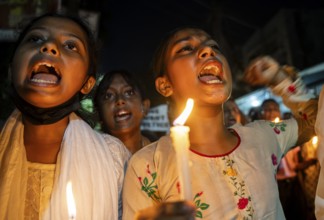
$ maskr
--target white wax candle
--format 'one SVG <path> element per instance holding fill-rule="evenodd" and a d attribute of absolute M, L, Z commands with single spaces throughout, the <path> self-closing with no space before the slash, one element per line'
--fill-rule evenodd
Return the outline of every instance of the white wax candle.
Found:
<path fill-rule="evenodd" d="M 189 130 L 190 130 L 188 126 L 184 126 L 185 121 L 189 116 L 192 110 L 194 103 L 193 99 L 188 99 L 186 106 L 184 110 L 180 116 L 173 122 L 174 126 L 171 127 L 170 132 L 171 139 L 176 152 L 177 164 L 179 173 L 180 191 L 180 195 L 182 200 L 192 200 L 191 182 L 189 164 L 189 149 L 190 145 L 189 138 Z"/>
<path fill-rule="evenodd" d="M 182 200 L 192 200 L 191 183 L 190 173 L 189 166 L 189 160 L 188 155 L 190 143 L 189 142 L 189 127 L 180 125 L 179 125 L 171 127 L 170 137 L 171 135 L 173 145 L 175 149 L 176 153 L 177 163 L 179 173 L 180 191 L 180 196 Z"/>
<path fill-rule="evenodd" d="M 66 191 L 67 198 L 68 212 L 69 216 L 69 220 L 75 220 L 76 218 L 76 208 L 75 201 L 73 196 L 72 185 L 71 181 L 70 180 L 67 184 Z"/>

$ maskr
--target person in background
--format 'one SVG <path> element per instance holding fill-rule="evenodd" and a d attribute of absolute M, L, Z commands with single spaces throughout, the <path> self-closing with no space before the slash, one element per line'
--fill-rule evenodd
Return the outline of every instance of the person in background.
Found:
<path fill-rule="evenodd" d="M 270 121 L 274 121 L 277 117 L 280 121 L 281 117 L 280 107 L 278 103 L 278 102 L 273 99 L 267 99 L 263 101 L 260 108 L 260 115 L 261 119 Z"/>
<path fill-rule="evenodd" d="M 248 115 L 249 121 L 252 122 L 256 120 L 259 120 L 260 118 L 260 107 L 251 107 L 249 110 Z"/>
<path fill-rule="evenodd" d="M 69 213 L 67 201 L 67 187 L 71 182 L 77 219 L 117 220 L 122 210 L 120 198 L 126 165 L 130 154 L 120 140 L 107 134 L 103 135 L 95 131 L 82 119 L 76 114 L 80 108 L 80 97 L 89 93 L 95 84 L 96 62 L 96 45 L 92 33 L 86 24 L 78 18 L 57 14 L 46 14 L 32 20 L 21 33 L 10 64 L 10 71 L 12 83 L 10 94 L 16 108 L 7 121 L 0 136 L 0 219 L 75 219 Z"/>
<path fill-rule="evenodd" d="M 303 189 L 306 201 L 307 210 L 306 211 L 307 216 L 306 219 L 309 220 L 316 220 L 315 213 L 315 201 L 316 189 L 318 181 L 320 170 L 320 166 L 318 162 L 317 157 L 318 137 L 314 136 L 312 139 L 305 143 L 300 147 L 295 147 L 298 149 L 297 156 L 298 163 L 296 169 L 297 175 Z M 283 115 L 283 119 L 289 119 L 293 117 L 291 112 L 285 112 Z"/>
<path fill-rule="evenodd" d="M 324 168 L 323 170 L 324 164 L 324 122 L 323 118 L 324 112 L 324 87 L 322 87 L 319 97 L 318 110 L 317 117 L 315 125 L 315 128 L 318 139 L 317 157 L 320 164 L 322 168 L 320 171 L 317 187 L 316 191 L 315 204 L 315 211 L 316 219 L 320 220 L 324 219 Z"/>
<path fill-rule="evenodd" d="M 298 163 L 296 168 L 297 174 L 305 195 L 306 201 L 307 210 L 307 215 L 306 220 L 316 220 L 315 213 L 315 201 L 316 189 L 318 181 L 320 170 L 320 166 L 318 162 L 317 155 L 317 146 L 318 148 L 317 140 L 317 136 L 314 136 L 311 140 L 305 143 L 300 147 L 300 151 L 298 153 L 298 159 L 299 163 Z"/>
<path fill-rule="evenodd" d="M 247 118 L 239 108 L 234 99 L 231 98 L 225 102 L 224 105 L 224 120 L 225 126 L 229 127 L 235 125 L 233 124 L 237 124 L 244 125 L 248 123 L 248 122 Z"/>
<path fill-rule="evenodd" d="M 297 109 L 307 115 L 307 119 L 300 117 L 299 112 L 294 112 L 296 119 L 287 120 L 275 125 L 270 121 L 259 120 L 244 126 L 234 126 L 228 130 L 224 123 L 224 117 L 223 104 L 229 99 L 232 89 L 232 80 L 230 68 L 216 41 L 202 29 L 185 27 L 177 29 L 167 35 L 163 40 L 157 50 L 153 59 L 153 72 L 155 76 L 155 85 L 158 92 L 175 105 L 173 116 L 178 116 L 183 110 L 188 98 L 193 98 L 194 106 L 190 115 L 185 124 L 190 128 L 189 136 L 190 144 L 188 151 L 190 163 L 189 170 L 191 181 L 184 183 L 191 186 L 192 197 L 187 200 L 192 201 L 196 207 L 194 215 L 198 219 L 284 219 L 284 214 L 280 204 L 277 183 L 274 177 L 277 169 L 279 159 L 292 147 L 309 139 L 314 134 L 314 124 L 316 115 L 317 101 L 312 94 L 307 92 L 299 78 L 291 77 L 284 70 L 275 60 L 267 56 L 258 58 L 249 65 L 246 71 L 245 80 L 256 85 L 268 85 L 277 94 L 282 96 L 286 104 L 292 109 Z M 170 136 L 166 136 L 140 150 L 131 157 L 126 173 L 123 191 L 123 219 L 128 220 L 134 218 L 140 210 L 150 207 L 163 215 L 163 210 L 159 209 L 159 205 L 168 202 L 172 203 L 181 199 L 180 194 L 184 187 L 179 183 L 176 156 Z M 294 92 L 288 93 L 288 88 L 294 88 Z"/>
<path fill-rule="evenodd" d="M 133 75 L 127 71 L 123 70 L 117 70 L 106 73 L 98 86 L 94 100 L 95 100 L 95 105 L 98 111 L 103 133 L 104 132 L 113 135 L 121 140 L 132 154 L 150 143 L 150 140 L 142 134 L 140 126 L 141 126 L 141 122 L 148 112 L 150 107 L 150 100 L 146 96 Z"/>
<path fill-rule="evenodd" d="M 300 147 L 298 146 L 287 152 L 281 160 L 277 171 L 276 178 L 278 183 L 279 193 L 280 200 L 287 220 L 291 219 L 291 220 L 300 218 L 301 219 L 306 219 L 307 210 L 306 205 L 306 197 L 303 189 L 302 184 L 299 179 L 297 174 L 301 164 L 299 160 L 298 155 L 300 151 Z M 261 105 L 261 119 L 278 123 L 281 119 L 281 114 L 280 107 L 277 101 L 273 99 L 265 99 Z M 275 122 L 276 118 L 279 121 Z"/>

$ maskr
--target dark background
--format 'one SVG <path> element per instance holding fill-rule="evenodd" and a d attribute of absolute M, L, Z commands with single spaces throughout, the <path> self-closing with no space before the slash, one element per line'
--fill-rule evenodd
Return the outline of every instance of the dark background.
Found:
<path fill-rule="evenodd" d="M 303 69 L 324 61 L 324 0 L 292 1 L 280 1 L 198 0 L 140 0 L 136 1 L 110 0 L 62 0 L 62 7 L 70 13 L 77 13 L 80 9 L 100 14 L 98 30 L 98 39 L 101 43 L 99 66 L 98 74 L 103 74 L 108 71 L 116 69 L 127 69 L 137 75 L 145 87 L 154 107 L 164 101 L 155 91 L 152 75 L 149 70 L 152 55 L 157 44 L 166 32 L 183 25 L 192 25 L 199 26 L 209 31 L 219 43 L 231 66 L 234 80 L 233 97 L 237 98 L 257 89 L 246 85 L 241 79 L 246 63 L 256 55 L 269 54 L 273 56 L 283 64 L 287 63 Z M 13 46 L 15 41 L 1 40 L 0 44 L 1 48 L 0 65 L 2 77 L 0 84 L 1 118 L 6 118 L 12 107 L 3 88 L 8 84 L 7 69 Z M 9 1 L 0 0 L 0 13 L 4 16 L 5 7 L 1 4 Z M 272 22 L 271 28 L 264 29 L 273 19 L 279 16 L 279 20 Z"/>

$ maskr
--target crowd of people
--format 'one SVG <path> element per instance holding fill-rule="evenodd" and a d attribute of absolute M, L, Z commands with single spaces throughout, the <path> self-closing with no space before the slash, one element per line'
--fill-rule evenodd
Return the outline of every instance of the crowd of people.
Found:
<path fill-rule="evenodd" d="M 155 79 L 156 90 L 168 101 L 170 121 L 180 114 L 189 98 L 194 99 L 194 107 L 185 125 L 190 127 L 188 153 L 190 182 L 180 182 L 176 152 L 169 134 L 152 140 L 141 131 L 140 125 L 150 108 L 150 99 L 133 74 L 123 69 L 107 72 L 96 88 L 97 55 L 95 38 L 87 25 L 80 18 L 59 14 L 46 14 L 33 19 L 20 33 L 9 68 L 11 79 L 9 93 L 16 107 L 2 128 L 0 139 L 0 219 L 147 219 L 308 219 L 324 219 L 324 186 L 311 183 L 324 181 L 319 168 L 323 161 L 324 146 L 322 140 L 324 133 L 321 117 L 324 110 L 324 91 L 317 97 L 308 91 L 296 72 L 282 66 L 272 57 L 262 56 L 252 60 L 246 68 L 244 78 L 248 84 L 269 87 L 275 95 L 281 97 L 284 103 L 291 111 L 292 117 L 285 119 L 281 116 L 279 104 L 274 99 L 264 100 L 257 118 L 245 116 L 231 97 L 232 87 L 231 69 L 217 42 L 205 30 L 195 27 L 178 28 L 166 34 L 157 48 L 153 57 L 152 73 Z M 86 123 L 79 101 L 95 87 L 94 103 L 101 130 L 97 131 Z M 76 209 L 74 214 L 70 212 L 66 198 L 66 188 L 71 182 Z M 316 134 L 319 140 L 318 153 L 308 153 L 307 146 Z M 190 189 L 191 197 L 184 201 L 181 195 L 186 186 Z M 308 180 L 313 175 L 315 179 Z"/>

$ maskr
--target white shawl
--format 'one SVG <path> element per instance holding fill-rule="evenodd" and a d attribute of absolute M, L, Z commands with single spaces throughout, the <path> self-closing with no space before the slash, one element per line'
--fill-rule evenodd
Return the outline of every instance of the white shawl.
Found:
<path fill-rule="evenodd" d="M 81 119 L 73 113 L 70 116 L 70 122 L 65 132 L 57 162 L 53 190 L 49 204 L 43 219 L 50 219 L 54 220 L 69 219 L 66 198 L 66 186 L 68 181 L 72 182 L 73 193 L 76 203 L 76 219 L 81 220 L 81 219 L 88 220 L 92 219 L 99 220 L 107 219 L 112 220 L 118 218 L 118 194 L 117 177 L 112 156 L 104 139 L 100 134 L 96 132 Z M 21 113 L 17 110 L 9 117 L 0 137 L 0 219 L 24 219 L 24 214 L 27 179 L 28 174 L 26 154 L 23 142 L 23 132 L 24 128 L 21 118 Z"/>

